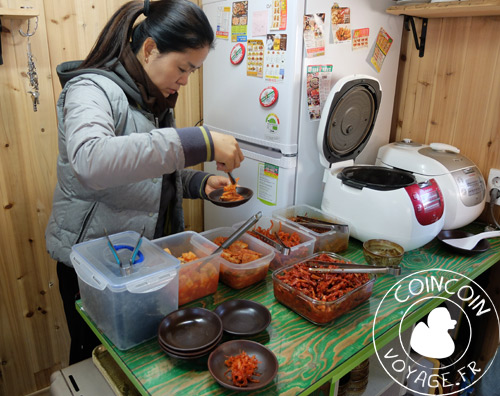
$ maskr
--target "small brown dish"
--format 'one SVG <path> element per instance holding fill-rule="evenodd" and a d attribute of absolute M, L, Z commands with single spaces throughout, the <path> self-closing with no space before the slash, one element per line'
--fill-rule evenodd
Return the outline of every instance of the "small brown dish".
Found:
<path fill-rule="evenodd" d="M 370 265 L 383 266 L 397 266 L 401 261 L 405 252 L 403 247 L 394 242 L 382 239 L 373 239 L 363 242 L 363 251 L 365 259 Z"/>
<path fill-rule="evenodd" d="M 223 330 L 229 334 L 241 336 L 248 336 L 258 334 L 267 328 L 271 321 L 271 315 L 268 309 L 263 305 L 251 300 L 228 300 L 219 305 L 214 311 L 221 318 L 223 325 Z"/>
<path fill-rule="evenodd" d="M 236 201 L 221 201 L 221 197 L 224 192 L 224 188 L 220 188 L 213 191 L 208 194 L 208 200 L 214 204 L 218 206 L 230 208 L 239 206 L 247 202 L 251 199 L 253 195 L 253 191 L 249 188 L 237 186 L 235 191 L 243 197 L 243 199 Z"/>
<path fill-rule="evenodd" d="M 173 352 L 196 352 L 205 349 L 215 343 L 221 337 L 223 329 L 222 322 L 219 316 L 213 312 L 203 308 L 193 307 L 175 311 L 167 315 L 162 321 L 159 326 L 158 333 L 158 339 Z"/>
<path fill-rule="evenodd" d="M 211 374 L 220 385 L 228 389 L 238 391 L 254 391 L 265 387 L 273 380 L 277 373 L 279 365 L 278 361 L 274 353 L 266 347 L 256 342 L 248 340 L 232 340 L 224 343 L 218 346 L 210 355 L 208 359 L 208 368 Z M 239 355 L 242 351 L 246 352 L 248 356 L 255 356 L 259 362 L 257 371 L 260 375 L 254 378 L 260 382 L 249 382 L 247 386 L 243 387 L 235 386 L 232 381 L 230 373 L 227 373 L 228 368 L 225 364 L 226 359 L 231 356 Z"/>
<path fill-rule="evenodd" d="M 465 231 L 459 230 L 443 230 L 436 236 L 446 247 L 448 249 L 453 252 L 458 253 L 465 255 L 473 255 L 485 252 L 491 247 L 487 239 L 480 240 L 474 248 L 469 250 L 456 247 L 449 244 L 442 240 L 448 239 L 463 238 L 473 236 L 474 234 Z"/>

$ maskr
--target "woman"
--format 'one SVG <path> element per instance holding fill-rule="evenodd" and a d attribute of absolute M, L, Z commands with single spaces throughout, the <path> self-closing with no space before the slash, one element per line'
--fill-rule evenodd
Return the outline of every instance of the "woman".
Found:
<path fill-rule="evenodd" d="M 176 129 L 173 114 L 178 89 L 187 83 L 189 74 L 200 68 L 214 42 L 214 34 L 203 11 L 188 0 L 163 0 L 153 2 L 132 1 L 119 8 L 105 26 L 92 50 L 84 61 L 63 63 L 56 68 L 63 88 L 57 104 L 59 141 L 58 180 L 53 199 L 53 211 L 46 230 L 47 250 L 57 262 L 57 272 L 71 339 L 70 365 L 88 357 L 99 342 L 75 310 L 74 302 L 79 296 L 77 277 L 70 260 L 69 255 L 74 244 L 103 236 L 105 228 L 110 234 L 129 230 L 139 231 L 145 226 L 145 236 L 151 239 L 182 231 L 184 227 L 182 198 L 205 198 L 210 191 L 228 184 L 229 179 L 183 168 L 215 159 L 218 170 L 229 171 L 239 166 L 243 156 L 235 138 L 209 131 L 202 127 Z M 146 18 L 134 27 L 137 18 L 143 14 Z"/>

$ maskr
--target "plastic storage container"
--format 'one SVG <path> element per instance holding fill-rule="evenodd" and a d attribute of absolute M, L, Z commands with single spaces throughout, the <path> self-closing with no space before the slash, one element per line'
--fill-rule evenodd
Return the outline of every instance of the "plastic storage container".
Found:
<path fill-rule="evenodd" d="M 308 296 L 297 288 L 290 285 L 278 278 L 284 275 L 303 262 L 314 259 L 318 259 L 321 253 L 316 253 L 302 261 L 274 271 L 272 275 L 274 294 L 277 301 L 291 309 L 295 312 L 316 325 L 324 325 L 328 324 L 338 317 L 352 309 L 371 297 L 373 287 L 376 277 L 372 274 L 367 274 L 369 280 L 365 283 L 344 294 L 332 301 L 324 301 Z M 343 257 L 332 253 L 326 253 L 332 258 L 348 264 L 350 261 Z M 354 276 L 359 274 L 329 274 L 327 275 Z M 319 275 L 319 273 L 314 274 Z"/>
<path fill-rule="evenodd" d="M 240 289 L 251 285 L 265 279 L 269 268 L 269 265 L 274 256 L 274 250 L 268 245 L 254 238 L 247 234 L 243 234 L 238 240 L 248 244 L 248 249 L 252 250 L 262 255 L 259 259 L 243 264 L 232 263 L 219 256 L 220 264 L 220 281 L 234 289 Z M 210 241 L 214 241 L 217 237 L 228 237 L 235 232 L 235 229 L 230 227 L 220 227 L 200 233 Z"/>
<path fill-rule="evenodd" d="M 178 308 L 178 281 L 179 261 L 166 253 L 144 237 L 134 264 L 126 271 L 117 264 L 105 237 L 77 244 L 72 247 L 71 260 L 77 273 L 83 307 L 101 331 L 121 350 L 126 350 L 157 335 L 158 325 L 165 316 Z M 122 233 L 111 235 L 110 238 L 122 263 L 128 263 L 140 235 L 132 230 Z"/>
<path fill-rule="evenodd" d="M 285 255 L 281 253 L 276 249 L 270 245 L 269 245 L 276 254 L 270 264 L 269 269 L 274 270 L 296 262 L 314 253 L 315 238 L 311 235 L 283 221 L 263 216 L 250 230 L 254 230 L 260 227 L 266 230 L 270 229 L 271 234 L 272 233 L 280 231 L 290 234 L 296 233 L 300 239 L 300 243 L 290 248 L 289 254 Z M 232 227 L 237 229 L 245 222 L 239 222 Z M 253 237 L 258 238 L 258 237 L 251 235 Z"/>
<path fill-rule="evenodd" d="M 318 209 L 307 205 L 297 205 L 273 211 L 272 216 L 284 222 L 292 225 L 307 233 L 315 238 L 314 252 L 318 252 L 325 251 L 337 253 L 346 250 L 348 246 L 349 236 L 349 229 L 347 225 L 343 224 L 342 220 L 337 219 Z M 335 223 L 332 230 L 320 233 L 295 222 L 290 219 L 297 216 L 306 216 L 315 219 Z"/>
<path fill-rule="evenodd" d="M 218 254 L 214 255 L 212 253 L 217 249 L 217 245 L 206 238 L 192 231 L 186 231 L 151 241 L 162 249 L 168 248 L 173 256 L 179 259 L 183 253 L 193 252 L 199 259 L 183 263 L 181 262 L 179 272 L 179 306 L 216 292 L 218 284 L 219 278 L 220 259 Z"/>

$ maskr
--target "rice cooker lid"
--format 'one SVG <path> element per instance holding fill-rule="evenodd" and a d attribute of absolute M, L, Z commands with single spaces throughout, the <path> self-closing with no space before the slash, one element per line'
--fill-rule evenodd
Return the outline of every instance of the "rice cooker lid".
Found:
<path fill-rule="evenodd" d="M 390 191 L 406 187 L 416 183 L 416 180 L 414 175 L 406 171 L 378 166 L 352 166 L 344 168 L 337 176 L 345 185 L 359 189 L 367 188 L 382 191 Z"/>
<path fill-rule="evenodd" d="M 366 145 L 372 133 L 381 101 L 381 91 L 379 83 L 376 79 L 366 76 L 353 75 L 339 80 L 331 90 L 322 113 L 323 115 L 318 132 L 318 143 L 321 161 L 324 165 L 354 159 L 358 156 Z"/>

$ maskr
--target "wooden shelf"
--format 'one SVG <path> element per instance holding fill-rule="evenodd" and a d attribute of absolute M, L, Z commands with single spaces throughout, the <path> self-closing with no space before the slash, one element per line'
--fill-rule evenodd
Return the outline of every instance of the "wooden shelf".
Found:
<path fill-rule="evenodd" d="M 395 6 L 389 7 L 386 11 L 387 13 L 395 15 L 406 15 L 415 17 L 428 18 L 464 17 L 483 16 L 495 16 L 500 15 L 500 0 L 470 0 L 468 1 L 455 1 L 431 3 L 424 3 Z"/>
<path fill-rule="evenodd" d="M 12 19 L 24 19 L 33 18 L 39 16 L 39 12 L 37 9 L 29 8 L 24 9 L 20 8 L 19 9 L 9 8 L 1 8 L 0 6 L 0 17 L 2 17 Z"/>

